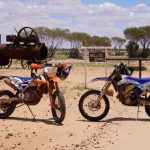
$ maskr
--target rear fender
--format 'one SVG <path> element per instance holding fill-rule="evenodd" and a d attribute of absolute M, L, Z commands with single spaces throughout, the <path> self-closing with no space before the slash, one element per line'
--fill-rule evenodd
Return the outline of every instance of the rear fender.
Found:
<path fill-rule="evenodd" d="M 109 79 L 109 77 L 98 77 L 93 79 L 89 82 L 102 81 L 108 81 Z"/>
<path fill-rule="evenodd" d="M 0 76 L 0 80 L 2 80 L 6 78 L 10 78 L 7 76 Z"/>

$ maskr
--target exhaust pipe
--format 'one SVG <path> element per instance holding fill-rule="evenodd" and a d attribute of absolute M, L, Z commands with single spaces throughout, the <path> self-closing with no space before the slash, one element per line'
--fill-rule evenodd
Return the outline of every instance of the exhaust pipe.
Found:
<path fill-rule="evenodd" d="M 0 103 L 4 104 L 5 103 L 17 102 L 22 103 L 24 102 L 24 100 L 19 98 L 10 98 L 6 99 L 0 99 Z"/>

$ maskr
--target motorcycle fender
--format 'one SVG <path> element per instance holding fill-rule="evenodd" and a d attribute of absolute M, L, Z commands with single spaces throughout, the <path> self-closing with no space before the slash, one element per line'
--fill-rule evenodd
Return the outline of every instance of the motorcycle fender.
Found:
<path fill-rule="evenodd" d="M 56 77 L 52 77 L 54 78 L 51 78 L 51 80 L 58 83 L 59 82 L 61 82 L 60 78 Z"/>
<path fill-rule="evenodd" d="M 107 77 L 98 77 L 93 79 L 89 82 L 102 81 L 108 81 L 110 79 Z"/>

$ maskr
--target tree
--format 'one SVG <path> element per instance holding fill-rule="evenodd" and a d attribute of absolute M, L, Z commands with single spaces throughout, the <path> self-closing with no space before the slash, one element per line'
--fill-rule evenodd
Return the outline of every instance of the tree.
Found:
<path fill-rule="evenodd" d="M 39 36 L 41 42 L 44 42 L 49 49 L 49 57 L 53 57 L 55 53 L 57 50 L 58 49 L 63 45 L 66 40 L 67 36 L 67 33 L 68 35 L 70 31 L 68 30 L 70 29 L 62 29 L 58 28 L 54 29 L 50 29 L 46 27 L 39 27 L 35 28 L 35 29 Z"/>
<path fill-rule="evenodd" d="M 90 38 L 90 40 L 89 44 L 92 46 L 111 46 L 111 42 L 109 38 L 108 37 L 104 37 L 94 36 Z"/>
<path fill-rule="evenodd" d="M 142 49 L 142 57 L 147 57 L 148 55 L 148 51 L 150 44 L 150 26 L 144 26 L 142 27 L 137 27 L 127 28 L 124 32 L 125 36 L 129 41 L 134 42 L 138 44 L 139 43 L 141 45 Z"/>
<path fill-rule="evenodd" d="M 81 42 L 84 46 L 87 45 L 87 41 L 89 41 L 90 35 L 86 34 L 87 33 L 78 32 L 74 32 L 69 34 L 68 34 L 67 38 L 70 43 L 71 47 L 70 53 L 69 56 L 71 58 L 82 58 L 82 54 L 81 56 L 80 52 L 78 48 L 80 44 L 81 46 Z"/>
<path fill-rule="evenodd" d="M 79 47 L 78 46 L 82 43 L 86 44 L 86 40 L 87 41 L 91 38 L 89 37 L 91 36 L 86 33 L 78 32 L 75 32 L 68 34 L 68 41 L 69 41 L 71 45 L 71 49 L 75 49 Z"/>
<path fill-rule="evenodd" d="M 143 32 L 140 28 L 134 27 L 130 27 L 132 28 L 126 28 L 128 29 L 124 30 L 124 34 L 126 38 L 127 39 L 132 42 L 138 43 L 142 36 L 143 36 Z"/>
<path fill-rule="evenodd" d="M 121 48 L 126 41 L 127 40 L 119 37 L 112 37 L 112 41 L 114 45 L 115 50 L 119 52 L 121 49 Z"/>
<path fill-rule="evenodd" d="M 141 36 L 140 40 L 139 40 L 141 45 L 143 49 L 142 55 L 143 57 L 147 57 L 148 55 L 148 51 L 150 43 L 150 26 L 142 26 L 144 27 L 140 27 L 140 31 L 141 29 L 143 31 L 143 35 Z"/>
<path fill-rule="evenodd" d="M 127 51 L 128 53 L 128 57 L 132 58 L 136 57 L 137 50 L 139 49 L 139 45 L 135 42 L 133 41 L 129 41 L 129 42 L 126 46 Z"/>

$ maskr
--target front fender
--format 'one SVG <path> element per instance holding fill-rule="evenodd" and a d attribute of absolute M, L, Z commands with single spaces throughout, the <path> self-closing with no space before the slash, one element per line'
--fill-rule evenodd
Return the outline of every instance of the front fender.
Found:
<path fill-rule="evenodd" d="M 89 82 L 102 81 L 108 81 L 109 79 L 109 77 L 98 77 L 93 79 Z"/>
<path fill-rule="evenodd" d="M 52 77 L 51 80 L 58 83 L 59 82 L 61 82 L 61 79 L 57 77 Z"/>

